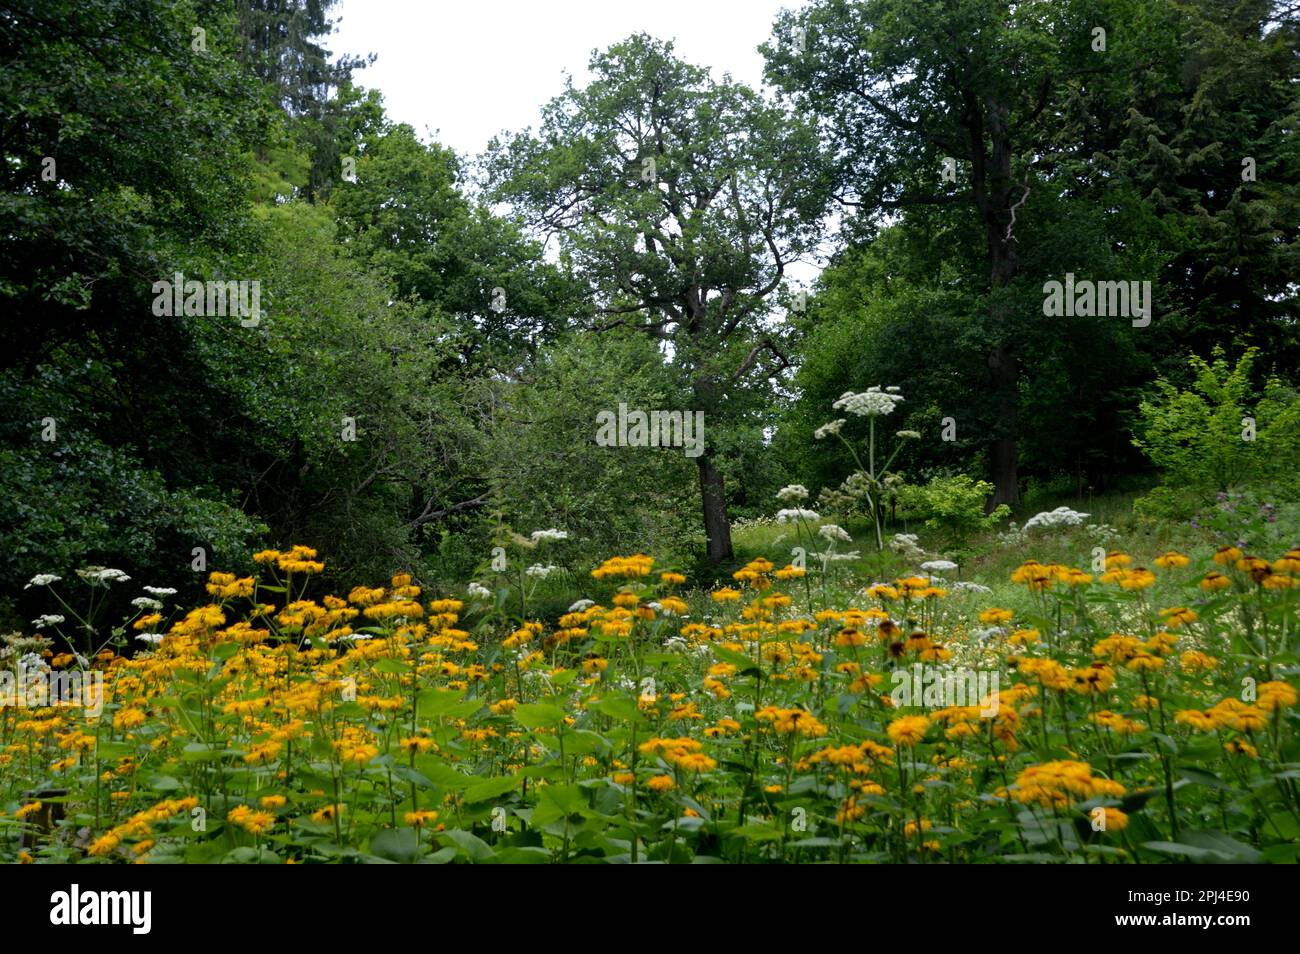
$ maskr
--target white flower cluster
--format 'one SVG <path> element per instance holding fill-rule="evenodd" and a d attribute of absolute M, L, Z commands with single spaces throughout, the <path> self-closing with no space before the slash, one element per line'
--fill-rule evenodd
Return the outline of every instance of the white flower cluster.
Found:
<path fill-rule="evenodd" d="M 899 393 L 900 387 L 888 387 L 883 389 L 875 385 L 863 392 L 845 392 L 838 400 L 833 403 L 832 407 L 859 416 L 884 416 L 890 414 L 903 399 Z"/>
<path fill-rule="evenodd" d="M 145 586 L 142 588 L 147 592 L 156 596 L 167 596 L 176 594 L 177 592 L 176 588 Z"/>
<path fill-rule="evenodd" d="M 141 633 L 136 635 L 135 639 L 153 647 L 160 644 L 163 639 L 163 634 L 151 633 Z"/>
<path fill-rule="evenodd" d="M 838 435 L 847 419 L 840 418 L 827 423 L 817 428 L 814 432 L 815 439 L 820 440 L 831 435 Z"/>
<path fill-rule="evenodd" d="M 484 599 L 490 598 L 492 594 L 491 590 L 476 581 L 471 581 L 467 587 L 467 593 L 471 598 Z"/>
<path fill-rule="evenodd" d="M 31 621 L 34 627 L 39 628 L 57 625 L 65 622 L 65 617 L 58 614 L 45 614 Z"/>
<path fill-rule="evenodd" d="M 822 554 L 822 559 L 827 562 L 846 561 L 855 561 L 860 559 L 860 551 L 854 550 L 840 553 L 828 552 Z"/>
<path fill-rule="evenodd" d="M 567 531 L 552 528 L 532 532 L 530 538 L 534 543 L 560 541 L 567 539 L 569 535 Z"/>
<path fill-rule="evenodd" d="M 917 534 L 910 534 L 896 533 L 887 544 L 890 550 L 901 555 L 909 561 L 919 561 L 925 557 L 925 552 L 919 545 Z"/>
<path fill-rule="evenodd" d="M 50 667 L 42 656 L 33 652 L 22 655 L 18 662 L 18 668 L 27 673 L 29 677 L 35 673 L 50 672 Z"/>
<path fill-rule="evenodd" d="M 542 579 L 549 577 L 555 573 L 560 572 L 560 568 L 554 565 L 547 565 L 535 564 L 528 567 L 525 571 L 527 576 Z"/>
<path fill-rule="evenodd" d="M 967 592 L 985 595 L 990 594 L 992 591 L 990 587 L 971 581 L 960 581 L 952 585 L 952 590 L 959 592 Z"/>
<path fill-rule="evenodd" d="M 24 590 L 33 586 L 47 586 L 62 579 L 54 574 L 38 574 L 33 577 L 29 583 L 24 586 Z"/>
<path fill-rule="evenodd" d="M 139 597 L 131 601 L 132 605 L 143 611 L 155 611 L 161 609 L 163 605 L 162 601 L 148 597 Z"/>
<path fill-rule="evenodd" d="M 1025 523 L 1023 530 L 1027 532 L 1038 529 L 1054 529 L 1060 527 L 1069 527 L 1080 526 L 1090 514 L 1073 511 L 1069 507 L 1061 506 L 1052 511 L 1041 512 L 1033 516 Z"/>
<path fill-rule="evenodd" d="M 779 523 L 784 523 L 798 519 L 802 519 L 812 521 L 820 520 L 819 514 L 814 511 L 800 508 L 791 508 L 778 511 L 776 518 Z"/>
<path fill-rule="evenodd" d="M 809 495 L 809 491 L 804 485 L 798 484 L 792 484 L 782 488 L 777 492 L 776 497 L 780 502 L 787 503 L 798 503 L 807 499 Z"/>
<path fill-rule="evenodd" d="M 849 533 L 837 525 L 833 524 L 825 524 L 819 528 L 818 532 L 820 536 L 830 542 L 841 542 L 852 543 L 852 538 Z"/>
<path fill-rule="evenodd" d="M 595 601 L 588 599 L 579 599 L 569 607 L 568 612 L 573 613 L 583 612 L 595 605 Z"/>
<path fill-rule="evenodd" d="M 131 579 L 126 573 L 120 570 L 96 565 L 97 566 L 88 566 L 77 570 L 77 574 L 84 580 L 92 585 L 103 585 L 107 586 L 115 582 L 126 582 Z"/>
<path fill-rule="evenodd" d="M 952 561 L 940 559 L 924 562 L 920 564 L 920 569 L 931 574 L 951 571 L 958 568 L 958 564 Z"/>
<path fill-rule="evenodd" d="M 1102 544 L 1108 544 L 1119 540 L 1121 536 L 1120 532 L 1115 528 L 1107 524 L 1088 524 L 1085 528 L 1086 533 L 1096 542 Z"/>

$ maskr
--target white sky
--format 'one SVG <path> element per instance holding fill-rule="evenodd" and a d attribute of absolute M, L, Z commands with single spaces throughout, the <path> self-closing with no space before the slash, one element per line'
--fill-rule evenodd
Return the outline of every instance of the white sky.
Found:
<path fill-rule="evenodd" d="M 709 68 L 716 79 L 728 72 L 738 81 L 761 88 L 764 60 L 756 47 L 769 38 L 779 10 L 804 6 L 808 0 L 343 0 L 330 12 L 338 27 L 324 44 L 335 54 L 377 54 L 376 62 L 355 75 L 364 88 L 381 90 L 389 119 L 410 124 L 421 137 L 452 147 L 463 159 L 473 160 L 497 133 L 538 126 L 541 106 L 561 92 L 566 71 L 581 85 L 589 78 L 587 67 L 593 49 L 604 49 L 638 31 L 675 43 L 675 53 L 688 63 Z M 808 287 L 821 268 L 812 262 L 795 262 L 786 273 L 797 285 Z"/>
<path fill-rule="evenodd" d="M 739 81 L 761 86 L 763 59 L 756 47 L 768 38 L 779 9 L 803 7 L 805 0 L 343 0 L 331 13 L 341 23 L 325 45 L 335 53 L 378 54 L 376 63 L 356 74 L 359 84 L 382 91 L 389 116 L 450 147 L 464 158 L 474 158 L 500 130 L 518 130 L 538 124 L 540 106 L 560 92 L 566 70 L 582 85 L 591 51 L 605 48 L 640 30 L 657 38 L 676 40 L 676 53 L 686 61 L 710 68 L 717 79 L 726 71 Z"/>

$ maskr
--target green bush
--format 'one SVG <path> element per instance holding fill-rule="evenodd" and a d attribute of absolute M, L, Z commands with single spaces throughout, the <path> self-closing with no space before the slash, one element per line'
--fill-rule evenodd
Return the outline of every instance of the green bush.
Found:
<path fill-rule="evenodd" d="M 1300 460 L 1300 400 L 1294 390 L 1275 377 L 1266 380 L 1262 393 L 1251 409 L 1251 369 L 1258 351 L 1249 348 L 1232 366 L 1219 348 L 1210 362 L 1196 356 L 1189 360 L 1195 373 L 1191 387 L 1182 390 L 1164 378 L 1156 382 L 1157 394 L 1139 404 L 1140 424 L 1134 442 L 1162 470 L 1165 486 L 1222 492 L 1234 486 L 1290 478 Z"/>
<path fill-rule="evenodd" d="M 996 523 L 1010 516 L 1010 508 L 1001 504 L 990 513 L 985 514 L 985 500 L 995 487 L 987 481 L 976 480 L 964 474 L 949 477 L 934 477 L 924 486 L 911 485 L 903 488 L 899 497 L 900 506 L 912 516 L 924 520 L 927 527 L 945 533 L 955 542 L 962 545 L 971 534 L 992 528 Z"/>

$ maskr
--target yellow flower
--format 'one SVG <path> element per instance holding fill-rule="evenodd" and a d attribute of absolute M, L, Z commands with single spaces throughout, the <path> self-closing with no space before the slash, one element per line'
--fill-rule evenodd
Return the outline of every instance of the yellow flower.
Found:
<path fill-rule="evenodd" d="M 1155 564 L 1162 569 L 1167 569 L 1180 568 L 1189 565 L 1190 560 L 1187 556 L 1172 550 L 1170 550 L 1155 558 Z"/>
<path fill-rule="evenodd" d="M 1165 609 L 1160 611 L 1160 615 L 1163 619 L 1163 624 L 1170 628 L 1176 628 L 1195 621 L 1198 617 L 1194 611 L 1186 607 L 1179 606 Z"/>
<path fill-rule="evenodd" d="M 920 742 L 931 723 L 928 717 L 916 715 L 898 717 L 887 726 L 887 733 L 890 739 L 898 746 L 913 746 Z"/>
<path fill-rule="evenodd" d="M 675 787 L 675 783 L 671 775 L 658 775 L 649 779 L 646 786 L 653 791 L 659 793 L 667 792 Z"/>
<path fill-rule="evenodd" d="M 1221 546 L 1216 552 L 1213 559 L 1216 563 L 1226 566 L 1235 564 L 1242 556 L 1242 551 L 1235 547 L 1229 546 Z"/>
<path fill-rule="evenodd" d="M 1283 708 L 1295 706 L 1299 697 L 1296 688 L 1287 683 L 1278 681 L 1269 681 L 1258 686 L 1258 703 L 1262 708 L 1275 712 Z"/>
<path fill-rule="evenodd" d="M 1013 614 L 1011 610 L 999 608 L 990 608 L 980 613 L 978 618 L 981 623 L 996 625 L 1002 625 L 1012 620 Z"/>
<path fill-rule="evenodd" d="M 407 825 L 418 828 L 431 824 L 436 821 L 439 816 L 438 811 L 422 810 L 409 811 L 404 814 L 404 820 Z"/>
<path fill-rule="evenodd" d="M 1091 810 L 1090 815 L 1094 820 L 1099 820 L 1102 822 L 1100 829 L 1106 832 L 1121 832 L 1128 826 L 1128 815 L 1119 809 L 1111 807 L 1099 807 Z"/>

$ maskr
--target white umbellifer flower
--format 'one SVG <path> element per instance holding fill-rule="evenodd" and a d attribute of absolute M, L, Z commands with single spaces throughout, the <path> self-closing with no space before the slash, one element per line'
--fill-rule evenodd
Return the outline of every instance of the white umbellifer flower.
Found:
<path fill-rule="evenodd" d="M 827 423 L 817 428 L 814 432 L 815 439 L 820 440 L 831 435 L 838 435 L 847 419 L 840 418 Z"/>
<path fill-rule="evenodd" d="M 855 393 L 850 391 L 844 393 L 832 406 L 837 409 L 859 416 L 884 416 L 892 413 L 898 403 L 904 400 L 897 392 L 899 388 L 893 387 L 882 389 L 878 386 L 873 386 L 862 392 Z"/>
<path fill-rule="evenodd" d="M 135 606 L 142 610 L 157 610 L 161 609 L 163 605 L 161 601 L 148 597 L 139 597 L 131 601 L 131 605 Z"/>
<path fill-rule="evenodd" d="M 942 559 L 938 560 L 928 561 L 920 564 L 920 569 L 929 573 L 947 572 L 958 568 L 958 564 L 954 562 Z"/>
<path fill-rule="evenodd" d="M 155 596 L 167 596 L 176 594 L 177 592 L 176 588 L 145 586 L 142 588 L 147 592 L 152 594 Z"/>
<path fill-rule="evenodd" d="M 574 613 L 583 612 L 595 605 L 595 601 L 588 599 L 579 599 L 569 606 L 568 613 Z"/>
<path fill-rule="evenodd" d="M 841 553 L 826 553 L 822 554 L 822 559 L 829 562 L 840 561 L 852 561 L 860 559 L 860 551 L 855 550 Z"/>
<path fill-rule="evenodd" d="M 895 433 L 898 438 L 912 439 L 918 439 L 922 436 L 920 433 L 914 430 L 901 430 Z"/>
<path fill-rule="evenodd" d="M 777 522 L 784 523 L 801 518 L 805 520 L 815 521 L 820 519 L 819 514 L 813 511 L 800 508 L 792 508 L 779 510 L 776 516 Z"/>
<path fill-rule="evenodd" d="M 798 503 L 807 499 L 809 495 L 809 491 L 804 485 L 798 484 L 792 484 L 782 488 L 777 492 L 776 497 L 780 502 L 787 503 Z"/>
<path fill-rule="evenodd" d="M 18 664 L 19 670 L 24 671 L 29 674 L 35 673 L 48 672 L 50 668 L 41 655 L 34 653 L 28 653 L 20 657 Z"/>
<path fill-rule="evenodd" d="M 545 579 L 561 569 L 554 565 L 547 565 L 535 564 L 528 567 L 525 571 L 526 575 L 530 577 Z"/>
<path fill-rule="evenodd" d="M 552 528 L 532 532 L 530 536 L 531 540 L 535 543 L 566 540 L 569 535 L 567 531 Z"/>
<path fill-rule="evenodd" d="M 54 582 L 61 580 L 59 575 L 45 573 L 47 574 L 38 574 L 33 577 L 29 583 L 24 586 L 24 590 L 33 586 L 47 586 Z"/>
<path fill-rule="evenodd" d="M 825 539 L 832 542 L 837 541 L 851 543 L 853 538 L 843 529 L 837 525 L 833 524 L 825 524 L 819 528 L 818 533 Z"/>
<path fill-rule="evenodd" d="M 491 597 L 492 594 L 490 589 L 475 581 L 471 581 L 467 587 L 467 592 L 470 597 L 486 599 Z"/>
<path fill-rule="evenodd" d="M 95 565 L 82 568 L 76 572 L 84 580 L 93 585 L 109 585 L 115 582 L 126 582 L 131 579 L 125 572 L 117 569 Z"/>
<path fill-rule="evenodd" d="M 910 561 L 923 559 L 926 553 L 919 545 L 917 534 L 910 534 L 896 533 L 891 539 L 888 544 L 891 551 L 898 553 Z"/>
<path fill-rule="evenodd" d="M 1061 506 L 1052 511 L 1041 512 L 1032 517 L 1025 523 L 1023 530 L 1027 531 L 1040 528 L 1049 529 L 1065 526 L 1079 526 L 1090 514 L 1073 511 L 1069 507 Z"/>
<path fill-rule="evenodd" d="M 65 622 L 65 617 L 58 614 L 46 614 L 32 620 L 32 625 L 38 628 L 56 625 Z"/>
<path fill-rule="evenodd" d="M 152 646 L 160 644 L 164 637 L 163 634 L 153 633 L 141 633 L 136 635 L 135 639 Z"/>
<path fill-rule="evenodd" d="M 689 648 L 689 642 L 684 638 L 680 636 L 672 636 L 665 640 L 665 647 L 669 652 L 678 653 L 686 653 Z"/>
<path fill-rule="evenodd" d="M 991 588 L 981 584 L 971 581 L 959 581 L 953 585 L 953 590 L 961 592 L 970 592 L 982 594 L 988 594 L 992 592 Z"/>

